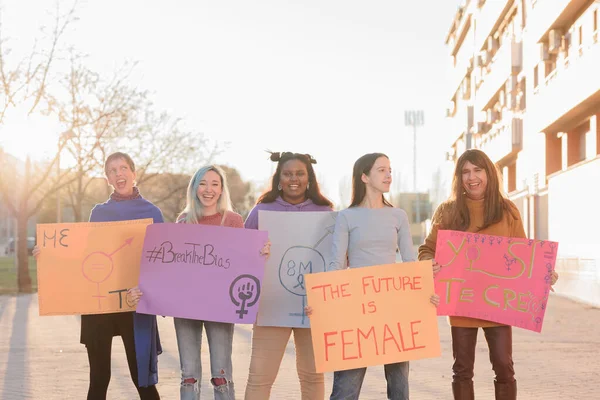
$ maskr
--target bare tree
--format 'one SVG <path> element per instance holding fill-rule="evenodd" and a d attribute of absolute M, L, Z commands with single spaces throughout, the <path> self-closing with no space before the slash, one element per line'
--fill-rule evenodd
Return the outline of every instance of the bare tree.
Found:
<path fill-rule="evenodd" d="M 0 92 L 3 102 L 0 109 L 0 125 L 4 120 L 6 113 L 11 107 L 21 107 L 26 105 L 29 116 L 37 109 L 46 91 L 51 68 L 57 57 L 59 50 L 59 42 L 70 24 L 76 20 L 75 11 L 77 3 L 73 3 L 72 7 L 66 12 L 61 11 L 59 2 L 57 0 L 54 12 L 52 31 L 49 35 L 45 33 L 45 26 L 41 27 L 42 36 L 37 38 L 28 56 L 15 62 L 11 62 L 10 55 L 12 49 L 7 46 L 8 39 L 3 36 L 2 23 L 3 11 L 0 7 Z M 42 49 L 38 48 L 40 42 L 48 44 Z"/>
<path fill-rule="evenodd" d="M 153 110 L 153 106 L 150 102 L 146 107 L 141 108 L 133 129 L 129 130 L 118 140 L 111 143 L 112 148 L 108 147 L 111 151 L 120 150 L 129 152 L 138 164 L 137 180 L 138 184 L 154 179 L 158 173 L 166 172 L 174 174 L 190 174 L 202 166 L 212 162 L 215 156 L 219 154 L 221 150 L 217 144 L 212 143 L 200 132 L 184 129 L 182 118 L 175 118 L 165 112 L 157 113 Z"/>
<path fill-rule="evenodd" d="M 147 179 L 138 184 L 140 190 L 144 197 L 158 205 L 162 212 L 166 222 L 175 222 L 177 217 L 184 209 L 186 202 L 186 188 L 190 179 L 190 175 L 165 173 L 156 173 L 152 175 L 152 179 Z"/>
<path fill-rule="evenodd" d="M 114 74 L 113 78 L 108 82 L 82 64 L 83 58 L 71 52 L 70 69 L 60 81 L 59 89 L 52 93 L 46 95 L 49 113 L 55 113 L 67 131 L 65 152 L 74 165 L 70 172 L 71 182 L 66 188 L 68 205 L 72 208 L 75 222 L 79 222 L 86 219 L 83 211 L 89 186 L 94 180 L 94 176 L 101 175 L 105 148 L 128 132 L 136 122 L 135 117 L 139 109 L 145 106 L 146 93 L 130 87 L 126 83 L 133 67 L 126 65 Z"/>
<path fill-rule="evenodd" d="M 58 57 L 60 41 L 67 28 L 75 19 L 75 3 L 66 13 L 62 12 L 58 1 L 54 12 L 53 25 L 50 34 L 43 34 L 34 44 L 29 56 L 19 60 L 11 60 L 11 50 L 8 46 L 6 38 L 2 34 L 2 27 L 0 23 L 0 94 L 2 103 L 0 107 L 0 127 L 4 121 L 7 111 L 11 108 L 26 108 L 29 116 L 37 110 L 47 91 L 52 66 Z M 58 159 L 58 154 L 47 164 L 33 165 L 28 157 L 23 171 L 16 168 L 11 169 L 10 164 L 2 151 L 0 151 L 0 164 L 3 168 L 0 178 L 0 195 L 8 209 L 17 222 L 16 252 L 18 260 L 18 288 L 20 292 L 31 292 L 31 279 L 29 275 L 27 251 L 27 223 L 30 217 L 35 214 L 40 207 L 46 195 L 51 195 L 68 182 L 65 175 L 51 176 L 51 172 Z M 59 143 L 59 152 L 66 145 L 64 140 Z M 40 49 L 39 42 L 47 42 L 47 45 Z M 0 20 L 3 15 L 0 9 Z"/>
<path fill-rule="evenodd" d="M 157 113 L 151 109 L 153 104 L 149 103 L 145 106 L 139 108 L 136 116 L 127 125 L 127 129 L 119 136 L 105 142 L 102 148 L 105 155 L 115 151 L 124 151 L 131 155 L 136 163 L 137 184 L 144 189 L 148 199 L 161 208 L 165 208 L 169 210 L 165 216 L 170 219 L 176 217 L 175 209 L 181 210 L 179 201 L 189 182 L 189 177 L 196 170 L 204 165 L 211 163 L 221 150 L 218 145 L 210 142 L 202 133 L 185 129 L 181 119 L 172 117 L 167 113 Z M 166 184 L 163 179 L 159 179 L 164 174 L 168 174 L 176 178 Z M 160 190 L 153 187 L 161 185 Z"/>
<path fill-rule="evenodd" d="M 104 175 L 103 162 L 111 152 L 120 151 L 129 153 L 136 164 L 137 184 L 143 189 L 144 195 L 164 210 L 167 220 L 173 220 L 181 210 L 180 203 L 181 191 L 186 188 L 190 174 L 198 167 L 209 162 L 219 150 L 199 133 L 181 129 L 181 120 L 164 113 L 155 112 L 146 92 L 131 87 L 126 83 L 136 65 L 123 65 L 108 82 L 82 64 L 83 57 L 72 54 L 70 71 L 61 81 L 63 96 L 48 96 L 49 111 L 57 113 L 61 121 L 71 132 L 66 149 L 74 164 L 71 174 L 73 178 L 72 183 L 68 185 L 66 203 L 72 208 L 75 221 L 84 221 L 91 202 L 98 201 L 99 191 L 89 191 L 90 186 L 98 176 Z M 109 186 L 105 185 L 104 199 L 110 192 Z M 172 179 L 160 179 L 165 174 Z"/>
<path fill-rule="evenodd" d="M 232 167 L 221 165 L 226 174 L 232 203 L 235 210 L 244 217 L 246 217 L 257 199 L 254 198 L 254 189 L 251 182 L 245 182 L 242 178 L 238 170 Z"/>

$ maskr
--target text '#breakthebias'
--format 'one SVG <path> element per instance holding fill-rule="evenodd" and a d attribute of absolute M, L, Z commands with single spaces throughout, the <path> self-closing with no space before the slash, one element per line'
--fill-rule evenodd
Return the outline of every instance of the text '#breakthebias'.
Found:
<path fill-rule="evenodd" d="M 208 266 L 214 266 L 226 269 L 230 268 L 231 264 L 229 258 L 220 257 L 215 252 L 215 247 L 210 244 L 204 244 L 186 242 L 184 252 L 179 252 L 175 251 L 172 242 L 166 241 L 159 246 L 155 246 L 152 250 L 146 250 L 146 259 L 152 263 L 174 263 L 197 264 Z"/>

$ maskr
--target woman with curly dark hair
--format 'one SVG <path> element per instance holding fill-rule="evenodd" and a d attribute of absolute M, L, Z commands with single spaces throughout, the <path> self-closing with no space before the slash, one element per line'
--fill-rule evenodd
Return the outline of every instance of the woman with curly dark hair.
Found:
<path fill-rule="evenodd" d="M 296 353 L 296 363 L 300 384 L 302 400 L 324 399 L 324 375 L 316 372 L 310 328 L 300 328 L 261 326 L 255 325 L 253 329 L 251 362 L 245 396 L 245 400 L 263 400 L 269 398 L 272 386 L 276 378 L 289 339 L 293 331 Z M 311 155 L 287 152 L 271 154 L 270 159 L 278 165 L 272 177 L 271 189 L 261 196 L 245 221 L 245 228 L 258 229 L 258 214 L 259 210 L 293 212 L 320 211 L 332 211 L 332 203 L 321 194 L 313 167 L 316 161 Z"/>

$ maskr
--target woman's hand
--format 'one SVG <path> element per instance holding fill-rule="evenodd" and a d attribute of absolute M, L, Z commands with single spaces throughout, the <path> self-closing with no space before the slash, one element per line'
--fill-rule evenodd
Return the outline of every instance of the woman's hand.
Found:
<path fill-rule="evenodd" d="M 431 304 L 432 304 L 436 307 L 438 307 L 440 302 L 440 296 L 436 294 L 432 294 L 434 295 L 431 295 L 430 300 Z"/>
<path fill-rule="evenodd" d="M 313 311 L 312 307 L 307 305 L 308 306 L 305 306 L 304 310 L 305 314 L 309 317 L 311 316 Z"/>
<path fill-rule="evenodd" d="M 435 259 L 431 259 L 432 263 L 433 272 L 434 276 L 441 270 L 441 266 Z"/>
<path fill-rule="evenodd" d="M 550 289 L 553 293 L 554 291 L 554 290 L 552 286 L 556 283 L 559 277 L 559 275 L 556 271 L 552 271 L 551 276 L 551 287 Z"/>
<path fill-rule="evenodd" d="M 130 288 L 127 292 L 127 294 L 132 303 L 136 306 L 143 295 L 138 286 L 134 286 L 136 287 Z"/>
<path fill-rule="evenodd" d="M 32 254 L 35 258 L 37 260 L 40 254 L 41 250 L 41 249 L 36 245 L 35 244 L 32 253 Z"/>
<path fill-rule="evenodd" d="M 270 256 L 270 250 L 271 242 L 269 241 L 268 240 L 260 251 L 260 255 L 265 257 L 265 259 L 268 259 Z"/>

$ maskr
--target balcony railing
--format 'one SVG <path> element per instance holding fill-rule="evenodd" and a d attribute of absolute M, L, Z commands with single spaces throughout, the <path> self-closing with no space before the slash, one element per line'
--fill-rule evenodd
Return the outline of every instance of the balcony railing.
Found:
<path fill-rule="evenodd" d="M 542 131 L 578 105 L 600 90 L 600 76 L 597 71 L 600 64 L 600 43 L 596 40 L 589 40 L 598 34 L 597 30 L 593 35 L 586 37 L 587 43 L 582 46 L 577 47 L 573 45 L 566 53 L 561 53 L 557 58 L 555 68 L 546 77 L 539 80 L 539 84 L 534 90 L 534 94 L 528 104 L 535 130 Z"/>
<path fill-rule="evenodd" d="M 527 29 L 530 39 L 536 42 L 540 41 L 550 29 L 557 27 L 563 27 L 575 18 L 578 14 L 582 7 L 584 7 L 589 0 L 539 0 L 532 4 L 532 8 L 527 18 Z"/>
<path fill-rule="evenodd" d="M 523 121 L 521 116 L 507 113 L 507 116 L 492 126 L 488 132 L 480 136 L 476 141 L 476 147 L 482 150 L 489 156 L 492 161 L 496 163 L 510 155 L 514 154 L 522 149 L 523 127 Z"/>
<path fill-rule="evenodd" d="M 477 18 L 477 30 L 475 43 L 477 51 L 483 48 L 497 21 L 504 16 L 504 11 L 508 6 L 514 2 L 514 0 L 494 0 L 492 1 L 486 1 L 481 9 Z"/>
<path fill-rule="evenodd" d="M 468 132 L 473 124 L 474 117 L 473 110 L 473 106 L 463 105 L 458 109 L 456 113 L 453 117 L 448 119 L 448 132 L 454 141 L 458 138 L 463 134 Z"/>
<path fill-rule="evenodd" d="M 471 71 L 473 66 L 472 61 L 473 63 L 472 52 L 470 55 L 464 54 L 462 58 L 458 59 L 456 65 L 453 69 L 450 76 L 452 90 L 457 90 L 470 71 Z"/>
<path fill-rule="evenodd" d="M 500 47 L 490 65 L 486 68 L 488 72 L 482 78 L 482 82 L 478 89 L 476 96 L 477 106 L 477 110 L 484 110 L 492 98 L 496 93 L 505 83 L 510 76 L 518 74 L 522 67 L 522 43 L 509 39 Z"/>
<path fill-rule="evenodd" d="M 468 5 L 464 8 L 459 20 L 455 22 L 457 23 L 455 31 L 449 39 L 447 43 L 449 49 L 451 54 L 459 52 L 458 46 L 463 46 L 463 44 L 459 42 L 468 34 L 468 30 L 471 29 L 472 17 L 472 12 Z"/>

